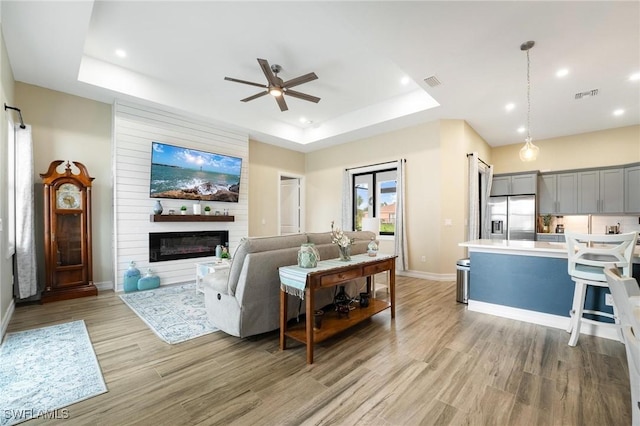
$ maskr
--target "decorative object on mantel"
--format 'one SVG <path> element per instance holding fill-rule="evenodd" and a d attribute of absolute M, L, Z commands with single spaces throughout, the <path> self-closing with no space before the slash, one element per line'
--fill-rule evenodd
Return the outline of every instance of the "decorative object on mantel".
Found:
<path fill-rule="evenodd" d="M 187 213 L 187 208 L 184 204 L 183 206 L 181 206 L 180 210 L 182 215 L 186 215 Z"/>
<path fill-rule="evenodd" d="M 340 260 L 345 261 L 351 260 L 350 251 L 353 240 L 345 235 L 343 231 L 339 228 L 334 227 L 334 220 L 331 223 L 331 234 L 332 242 L 338 246 L 339 252 Z"/>
<path fill-rule="evenodd" d="M 195 204 L 193 204 L 193 214 L 196 215 L 200 215 L 201 213 L 201 205 L 197 203 Z"/>
<path fill-rule="evenodd" d="M 222 256 L 222 245 L 217 245 L 215 251 L 215 256 L 219 258 L 223 257 Z"/>
<path fill-rule="evenodd" d="M 317 264 L 320 259 L 319 253 L 314 243 L 303 243 L 298 252 L 297 261 L 298 259 L 298 266 L 305 268 L 316 268 Z"/>
<path fill-rule="evenodd" d="M 137 289 L 142 291 L 143 290 L 147 290 L 160 287 L 160 279 L 158 276 L 154 275 L 152 269 L 148 269 L 146 275 L 138 280 L 137 285 Z"/>
<path fill-rule="evenodd" d="M 527 129 L 526 127 L 527 135 L 525 141 L 525 145 L 520 149 L 519 153 L 520 161 L 527 162 L 536 160 L 540 149 L 532 143 L 532 139 L 530 133 L 530 114 L 531 110 L 530 91 L 531 84 L 530 81 L 530 57 L 529 50 L 533 48 L 536 42 L 532 41 L 527 41 L 520 46 L 521 51 L 526 51 L 527 59 Z"/>
<path fill-rule="evenodd" d="M 205 206 L 204 209 L 204 214 L 206 215 L 210 215 L 211 209 L 211 207 L 209 206 Z"/>
<path fill-rule="evenodd" d="M 135 261 L 130 261 L 129 268 L 125 271 L 124 276 L 124 281 L 123 283 L 124 291 L 127 292 L 137 291 L 138 289 L 137 285 L 141 275 L 140 271 L 135 267 Z"/>
<path fill-rule="evenodd" d="M 228 259 L 230 257 L 229 252 L 227 247 L 226 246 L 222 248 L 222 252 L 220 257 L 224 259 Z"/>
<path fill-rule="evenodd" d="M 161 214 L 162 214 L 163 210 L 160 200 L 156 200 L 153 210 L 154 214 L 158 215 Z"/>

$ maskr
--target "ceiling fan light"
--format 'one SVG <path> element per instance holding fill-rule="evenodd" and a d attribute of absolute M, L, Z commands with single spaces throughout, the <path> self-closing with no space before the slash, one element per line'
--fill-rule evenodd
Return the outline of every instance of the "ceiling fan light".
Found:
<path fill-rule="evenodd" d="M 282 96 L 282 89 L 281 89 L 277 87 L 271 87 L 270 89 L 269 87 L 269 92 L 272 96 L 277 97 Z"/>
<path fill-rule="evenodd" d="M 525 141 L 525 145 L 520 149 L 519 153 L 520 161 L 527 162 L 536 160 L 539 153 L 539 147 L 533 144 L 529 136 Z"/>

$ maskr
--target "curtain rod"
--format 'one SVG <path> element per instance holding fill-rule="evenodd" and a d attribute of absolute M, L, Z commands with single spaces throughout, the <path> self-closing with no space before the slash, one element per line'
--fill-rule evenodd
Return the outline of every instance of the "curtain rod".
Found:
<path fill-rule="evenodd" d="M 490 165 L 478 157 L 478 160 L 482 163 L 488 167 L 491 167 L 491 165 Z M 468 157 L 473 155 L 473 153 L 467 153 L 466 156 Z"/>
<path fill-rule="evenodd" d="M 5 103 L 4 106 L 5 111 L 8 109 L 12 110 L 17 111 L 19 116 L 20 122 L 20 127 L 21 129 L 25 129 L 26 127 L 24 123 L 20 109 L 15 107 L 9 106 Z"/>
<path fill-rule="evenodd" d="M 370 167 L 387 164 L 391 164 L 390 165 L 395 163 L 398 161 L 386 161 L 388 162 L 383 162 L 379 163 L 366 165 L 362 166 L 358 166 L 349 168 L 346 168 L 345 171 L 349 171 L 349 170 L 362 168 L 366 167 Z M 402 159 L 402 160 L 405 164 L 407 160 L 406 159 Z"/>

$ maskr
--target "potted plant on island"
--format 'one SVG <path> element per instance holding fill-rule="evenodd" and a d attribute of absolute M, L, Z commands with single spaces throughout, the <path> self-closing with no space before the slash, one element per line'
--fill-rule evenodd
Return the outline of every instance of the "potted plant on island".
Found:
<path fill-rule="evenodd" d="M 547 214 L 542 217 L 543 223 L 543 233 L 549 233 L 550 231 L 550 226 L 552 218 L 552 216 L 551 214 Z"/>
<path fill-rule="evenodd" d="M 210 215 L 211 209 L 211 207 L 210 206 L 206 206 L 205 205 L 204 210 L 205 215 Z"/>
<path fill-rule="evenodd" d="M 184 205 L 182 205 L 180 209 L 182 215 L 186 215 L 187 213 L 187 207 Z"/>

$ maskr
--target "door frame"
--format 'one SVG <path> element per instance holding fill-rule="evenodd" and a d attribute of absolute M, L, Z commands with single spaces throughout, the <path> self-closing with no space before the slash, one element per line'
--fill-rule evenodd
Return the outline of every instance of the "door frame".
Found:
<path fill-rule="evenodd" d="M 283 178 L 298 179 L 300 191 L 299 203 L 300 223 L 300 232 L 304 233 L 306 229 L 305 222 L 305 196 L 306 188 L 305 177 L 299 174 L 283 171 L 278 171 L 277 192 L 277 235 L 281 235 L 281 182 Z"/>

